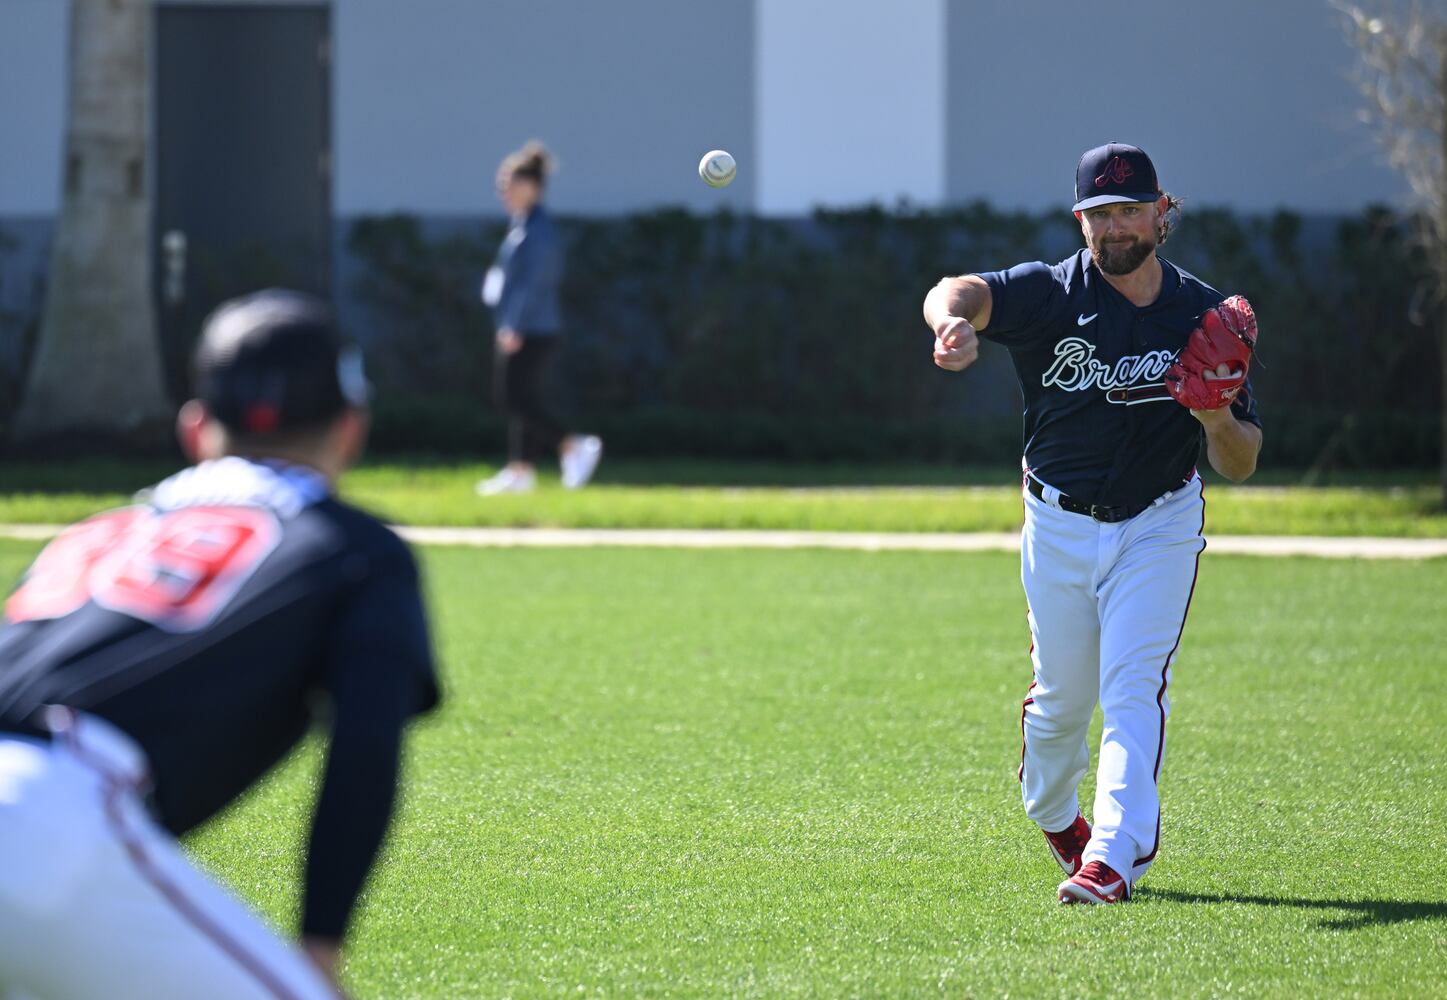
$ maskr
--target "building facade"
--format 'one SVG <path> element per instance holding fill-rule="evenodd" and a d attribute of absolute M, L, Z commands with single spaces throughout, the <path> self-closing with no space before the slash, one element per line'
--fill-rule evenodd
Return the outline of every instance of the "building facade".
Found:
<path fill-rule="evenodd" d="M 1068 0 L 896 0 L 888 4 L 859 0 L 607 0 L 330 0 L 333 40 L 333 209 L 339 216 L 404 210 L 432 215 L 493 213 L 492 174 L 502 155 L 534 136 L 551 144 L 562 163 L 551 198 L 560 211 L 604 215 L 662 205 L 797 215 L 816 207 L 906 201 L 927 208 L 983 197 L 1003 207 L 1041 209 L 1068 201 L 1075 156 L 1107 138 L 1136 142 L 1153 154 L 1168 187 L 1198 203 L 1255 211 L 1351 212 L 1404 191 L 1353 114 L 1357 103 L 1349 75 L 1353 56 L 1335 11 L 1323 0 L 1222 0 L 1209 4 L 1161 4 L 1143 0 L 1105 0 L 1086 9 Z M 58 203 L 66 42 L 66 0 L 0 0 L 0 217 L 53 215 Z M 694 172 L 699 155 L 716 146 L 729 149 L 741 164 L 737 181 L 721 192 L 702 186 Z"/>

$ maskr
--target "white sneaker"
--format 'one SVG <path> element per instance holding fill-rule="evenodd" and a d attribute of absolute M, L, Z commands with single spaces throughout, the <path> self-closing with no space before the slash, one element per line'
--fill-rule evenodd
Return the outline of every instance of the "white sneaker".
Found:
<path fill-rule="evenodd" d="M 536 485 L 536 474 L 532 471 L 519 471 L 509 467 L 505 467 L 492 477 L 478 482 L 475 489 L 479 496 L 491 496 L 503 494 L 519 494 L 532 492 Z"/>
<path fill-rule="evenodd" d="M 562 485 L 568 489 L 577 489 L 587 484 L 593 476 L 602 455 L 603 443 L 597 436 L 588 435 L 577 439 L 573 447 L 564 452 L 561 457 L 562 475 Z"/>

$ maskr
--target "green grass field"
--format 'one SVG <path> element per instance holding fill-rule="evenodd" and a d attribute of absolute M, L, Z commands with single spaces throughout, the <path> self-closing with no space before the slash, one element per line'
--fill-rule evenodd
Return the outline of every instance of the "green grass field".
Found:
<path fill-rule="evenodd" d="M 400 524 L 461 526 L 550 526 L 604 528 L 690 528 L 956 532 L 1013 530 L 1022 520 L 1018 473 L 1007 467 L 879 466 L 693 462 L 605 462 L 596 485 L 579 492 L 563 491 L 552 476 L 535 495 L 481 499 L 473 494 L 474 483 L 492 472 L 494 466 L 422 460 L 368 464 L 343 480 L 344 496 Z M 1430 472 L 1341 476 L 1325 485 L 1299 486 L 1300 473 L 1266 469 L 1244 487 L 1208 478 L 1208 530 L 1219 534 L 1447 537 L 1447 516 Z M 131 493 L 174 470 L 164 463 L 92 462 L 37 464 L 10 463 L 0 473 L 0 523 L 65 522 L 126 501 Z"/>
<path fill-rule="evenodd" d="M 405 808 L 355 925 L 346 978 L 359 997 L 942 997 L 1443 996 L 1447 953 L 1447 662 L 1441 644 L 1447 560 L 1411 563 L 1206 556 L 1173 686 L 1162 855 L 1131 903 L 1110 909 L 1062 908 L 1053 901 L 1059 873 L 1018 802 L 1019 701 L 1028 682 L 1027 634 L 1014 556 L 802 551 L 429 550 L 423 552 L 449 701 L 411 742 Z M 318 757 L 313 745 L 189 843 L 200 863 L 286 927 L 295 921 L 299 845 Z M 0 542 L 0 575 L 12 580 L 37 546 Z"/>

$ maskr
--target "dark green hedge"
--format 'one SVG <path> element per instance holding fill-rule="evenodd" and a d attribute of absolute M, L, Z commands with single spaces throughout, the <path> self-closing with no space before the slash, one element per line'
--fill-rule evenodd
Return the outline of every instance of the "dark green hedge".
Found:
<path fill-rule="evenodd" d="M 569 246 L 564 301 L 569 327 L 566 352 L 555 373 L 560 404 L 584 427 L 607 435 L 612 454 L 1009 462 L 1019 454 L 1019 393 L 1005 352 L 989 348 L 975 369 L 954 377 L 933 368 L 919 304 L 939 276 L 1035 259 L 1058 260 L 1080 245 L 1069 213 L 1004 213 L 976 204 L 945 212 L 865 210 L 821 213 L 801 221 L 719 214 L 705 218 L 671 209 L 613 219 L 563 219 Z M 1419 325 L 1421 263 L 1403 220 L 1380 208 L 1348 219 L 1306 219 L 1287 213 L 1250 218 L 1207 208 L 1188 212 L 1162 253 L 1228 293 L 1241 292 L 1255 303 L 1263 331 L 1259 365 L 1253 375 L 1267 428 L 1266 461 L 1292 466 L 1391 467 L 1434 465 L 1438 459 L 1441 366 L 1430 325 Z M 502 423 L 487 407 L 492 326 L 476 297 L 479 279 L 501 234 L 501 224 L 442 228 L 406 215 L 357 220 L 347 237 L 355 273 L 347 294 L 364 307 L 371 373 L 379 388 L 376 448 L 495 455 L 502 447 Z"/>

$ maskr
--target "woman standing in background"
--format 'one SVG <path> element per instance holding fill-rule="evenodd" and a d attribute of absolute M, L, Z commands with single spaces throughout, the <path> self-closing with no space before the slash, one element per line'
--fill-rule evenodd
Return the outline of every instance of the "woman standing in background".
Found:
<path fill-rule="evenodd" d="M 565 488 L 576 489 L 588 483 L 602 454 L 602 441 L 596 436 L 566 433 L 543 399 L 543 383 L 547 365 L 556 351 L 561 335 L 561 315 L 558 297 L 563 255 L 560 232 L 541 202 L 545 182 L 553 167 L 552 157 L 542 144 L 533 140 L 504 159 L 497 174 L 497 194 L 511 217 L 511 226 L 484 281 L 481 298 L 493 311 L 496 333 L 494 397 L 508 419 L 508 463 L 495 475 L 478 483 L 477 490 L 482 496 L 529 492 L 536 486 L 536 463 L 544 450 L 557 449 Z"/>

